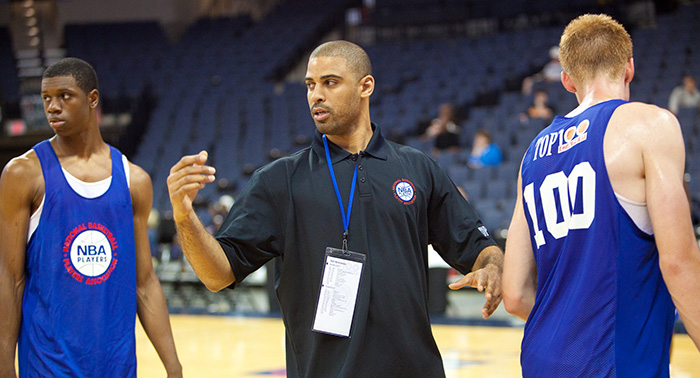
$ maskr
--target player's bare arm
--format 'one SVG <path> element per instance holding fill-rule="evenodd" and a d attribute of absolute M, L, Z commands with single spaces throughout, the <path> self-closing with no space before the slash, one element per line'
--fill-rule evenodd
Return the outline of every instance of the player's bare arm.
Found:
<path fill-rule="evenodd" d="M 535 302 L 537 275 L 537 270 L 531 244 L 529 227 L 526 220 L 522 199 L 522 193 L 521 174 L 518 175 L 516 204 L 511 222 L 508 231 L 508 237 L 506 241 L 506 250 L 503 277 L 503 298 L 506 311 L 523 320 L 527 320 Z"/>
<path fill-rule="evenodd" d="M 503 269 L 503 251 L 498 247 L 494 246 L 490 246 L 483 249 L 479 254 L 472 268 L 472 272 L 466 275 L 459 280 L 449 285 L 451 289 L 456 290 L 466 286 L 471 286 L 484 293 L 486 302 L 482 309 L 482 315 L 484 319 L 490 317 L 497 308 L 501 301 L 502 296 L 501 289 L 501 277 Z"/>
<path fill-rule="evenodd" d="M 207 288 L 212 291 L 218 291 L 232 284 L 235 278 L 227 257 L 219 244 L 205 229 L 193 210 L 192 203 L 198 192 L 205 185 L 214 181 L 215 168 L 205 165 L 208 156 L 205 150 L 196 155 L 183 156 L 171 169 L 167 180 L 169 193 L 173 209 L 173 215 L 184 254 L 192 266 L 194 271 Z"/>
<path fill-rule="evenodd" d="M 130 163 L 130 190 L 134 212 L 134 224 L 136 259 L 137 287 L 137 311 L 139 319 L 144 329 L 165 367 L 169 377 L 182 377 L 182 368 L 177 355 L 169 319 L 165 297 L 156 274 L 153 268 L 148 237 L 147 222 L 152 204 L 152 184 L 149 175 L 139 167 Z"/>
<path fill-rule="evenodd" d="M 643 104 L 632 104 L 626 110 L 638 117 L 635 124 L 644 125 L 645 132 L 640 131 L 639 143 L 641 143 L 646 200 L 659 252 L 660 266 L 663 277 L 689 335 L 700 350 L 700 304 L 697 300 L 697 295 L 700 291 L 700 253 L 691 222 L 689 205 L 683 184 L 685 157 L 684 143 L 678 121 L 669 111 Z"/>
<path fill-rule="evenodd" d="M 0 313 L 0 349 L 0 378 L 15 378 L 15 351 L 22 314 L 22 300 L 25 283 L 24 271 L 27 236 L 31 212 L 36 209 L 43 195 L 43 178 L 38 160 L 31 151 L 10 161 L 5 167 L 0 178 L 0 246 Z"/>

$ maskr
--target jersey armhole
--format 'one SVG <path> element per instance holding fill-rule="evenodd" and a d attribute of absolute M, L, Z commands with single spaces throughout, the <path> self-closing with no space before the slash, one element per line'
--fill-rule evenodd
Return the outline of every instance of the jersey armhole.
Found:
<path fill-rule="evenodd" d="M 45 200 L 45 192 L 40 204 L 33 214 L 30 217 L 28 231 L 27 240 L 27 244 L 35 231 L 38 227 L 42 212 Z M 124 169 L 126 179 L 127 187 L 130 188 L 130 169 L 128 160 L 125 155 L 122 154 L 122 162 Z M 67 171 L 63 170 L 64 174 L 69 174 Z M 80 182 L 77 178 L 73 180 Z"/>
<path fill-rule="evenodd" d="M 643 203 L 632 201 L 616 193 L 614 193 L 620 205 L 638 228 L 647 235 L 653 235 L 653 229 L 647 207 L 646 203 Z"/>

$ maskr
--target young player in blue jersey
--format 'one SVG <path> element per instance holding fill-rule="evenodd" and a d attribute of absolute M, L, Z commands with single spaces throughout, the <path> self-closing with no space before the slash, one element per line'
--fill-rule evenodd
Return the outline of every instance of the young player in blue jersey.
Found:
<path fill-rule="evenodd" d="M 41 93 L 48 122 L 56 135 L 13 160 L 4 168 L 0 181 L 0 319 L 0 378 L 16 378 L 14 349 L 18 346 L 19 377 L 136 377 L 135 320 L 137 315 L 165 366 L 169 377 L 182 377 L 182 369 L 176 353 L 164 295 L 152 266 L 146 225 L 152 201 L 151 178 L 139 167 L 130 163 L 120 152 L 103 141 L 97 119 L 99 96 L 96 72 L 87 62 L 73 58 L 66 58 L 50 66 L 43 75 Z"/>
<path fill-rule="evenodd" d="M 649 104 L 629 102 L 629 85 L 634 75 L 631 38 L 621 25 L 606 15 L 584 15 L 574 20 L 566 27 L 560 41 L 561 81 L 567 90 L 575 94 L 580 105 L 564 117 L 558 117 L 534 139 L 523 159 L 518 184 L 518 197 L 507 239 L 503 282 L 505 308 L 511 313 L 527 321 L 522 344 L 521 364 L 523 377 L 669 377 L 669 349 L 674 325 L 674 303 L 695 345 L 700 347 L 700 254 L 693 230 L 683 182 L 685 151 L 678 120 L 668 111 Z"/>

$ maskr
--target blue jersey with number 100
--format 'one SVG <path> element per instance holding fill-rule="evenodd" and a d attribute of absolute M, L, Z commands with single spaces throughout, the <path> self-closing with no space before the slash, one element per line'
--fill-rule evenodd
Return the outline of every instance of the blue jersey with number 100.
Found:
<path fill-rule="evenodd" d="M 604 159 L 603 141 L 608 122 L 615 109 L 626 101 L 612 100 L 592 106 L 573 118 L 556 117 L 551 125 L 539 133 L 526 152 L 522 165 L 523 205 L 529 228 L 538 277 L 535 303 L 526 325 L 522 345 L 521 363 L 524 377 L 669 377 L 669 350 L 674 318 L 674 307 L 662 277 L 654 237 L 640 230 L 619 203 L 611 186 Z"/>

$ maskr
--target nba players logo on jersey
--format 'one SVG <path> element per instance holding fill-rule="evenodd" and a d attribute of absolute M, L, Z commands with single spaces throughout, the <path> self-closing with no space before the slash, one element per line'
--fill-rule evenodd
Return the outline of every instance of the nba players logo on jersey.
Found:
<path fill-rule="evenodd" d="M 63 247 L 63 260 L 67 273 L 77 281 L 89 285 L 96 285 L 108 280 L 117 263 L 116 252 L 118 245 L 115 237 L 109 229 L 100 223 L 89 222 L 78 225 L 66 237 Z"/>

